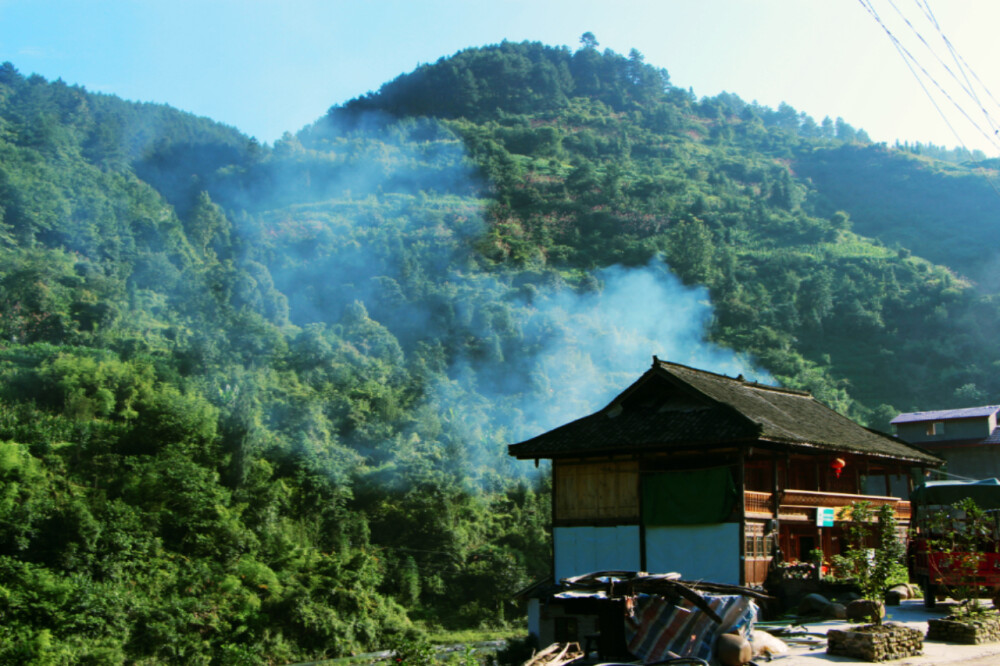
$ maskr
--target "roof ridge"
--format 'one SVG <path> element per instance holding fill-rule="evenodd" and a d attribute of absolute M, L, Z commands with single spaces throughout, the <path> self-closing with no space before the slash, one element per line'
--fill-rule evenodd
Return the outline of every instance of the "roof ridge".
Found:
<path fill-rule="evenodd" d="M 909 412 L 902 412 L 892 419 L 891 423 L 907 423 L 950 418 L 975 418 L 995 413 L 1000 411 L 1000 405 L 982 405 L 979 406 Z"/>
<path fill-rule="evenodd" d="M 661 366 L 668 366 L 703 375 L 708 375 L 733 382 L 751 388 L 806 397 L 813 397 L 808 391 L 777 386 L 762 383 L 758 381 L 748 381 L 740 374 L 736 377 L 731 377 L 727 375 L 705 370 L 695 368 L 678 363 L 660 359 L 654 354 L 654 367 Z"/>

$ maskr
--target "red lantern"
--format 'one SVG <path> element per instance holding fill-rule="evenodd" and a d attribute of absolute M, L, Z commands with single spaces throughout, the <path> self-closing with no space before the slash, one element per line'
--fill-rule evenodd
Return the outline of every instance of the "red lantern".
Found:
<path fill-rule="evenodd" d="M 840 478 L 842 470 L 846 465 L 845 459 L 839 458 L 835 458 L 831 463 L 831 469 L 834 471 L 836 478 Z"/>

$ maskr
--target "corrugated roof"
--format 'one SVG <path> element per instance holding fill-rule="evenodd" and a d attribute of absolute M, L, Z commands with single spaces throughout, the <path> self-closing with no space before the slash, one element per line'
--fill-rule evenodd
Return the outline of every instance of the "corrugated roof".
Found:
<path fill-rule="evenodd" d="M 890 422 L 894 424 L 950 420 L 955 419 L 978 418 L 987 417 L 1000 411 L 1000 405 L 984 406 L 945 410 L 904 413 L 897 416 Z"/>
<path fill-rule="evenodd" d="M 658 360 L 654 358 L 653 367 L 604 409 L 533 438 L 509 447 L 510 454 L 519 458 L 544 458 L 586 454 L 624 453 L 646 450 L 703 447 L 715 444 L 732 444 L 764 440 L 786 444 L 794 448 L 823 449 L 887 457 L 931 465 L 941 464 L 941 460 L 926 451 L 884 434 L 869 430 L 840 415 L 817 401 L 807 393 L 777 388 Z"/>

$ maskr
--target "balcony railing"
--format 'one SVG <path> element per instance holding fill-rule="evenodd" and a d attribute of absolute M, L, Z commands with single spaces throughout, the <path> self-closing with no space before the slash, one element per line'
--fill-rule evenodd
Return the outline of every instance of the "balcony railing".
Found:
<path fill-rule="evenodd" d="M 909 521 L 911 516 L 910 502 L 893 497 L 822 492 L 801 490 L 786 490 L 780 496 L 779 518 L 794 521 L 809 521 L 815 519 L 815 509 L 819 507 L 831 507 L 837 509 L 850 506 L 854 502 L 867 501 L 875 508 L 887 504 L 893 506 L 897 521 Z M 745 513 L 747 517 L 766 518 L 774 518 L 772 493 L 753 491 L 744 491 Z"/>
<path fill-rule="evenodd" d="M 773 517 L 772 493 L 753 491 L 745 491 L 745 513 L 748 515 L 757 515 L 769 517 Z"/>

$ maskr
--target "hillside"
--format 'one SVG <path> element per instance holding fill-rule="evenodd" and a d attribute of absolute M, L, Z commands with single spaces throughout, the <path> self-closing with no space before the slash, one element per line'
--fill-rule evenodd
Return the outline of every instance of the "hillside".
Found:
<path fill-rule="evenodd" d="M 547 477 L 507 459 L 505 445 L 591 411 L 647 367 L 651 356 L 809 389 L 833 408 L 883 428 L 895 411 L 994 401 L 999 354 L 988 336 L 998 318 L 996 296 L 979 276 L 990 261 L 981 244 L 931 242 L 915 229 L 947 233 L 950 211 L 984 226 L 992 203 L 975 170 L 877 147 L 843 120 L 817 122 L 784 105 L 775 111 L 725 95 L 699 101 L 640 55 L 508 43 L 465 51 L 405 74 L 267 148 L 230 128 L 162 106 L 131 103 L 2 67 L 0 85 L 0 661 L 88 663 L 279 663 L 342 655 L 390 644 L 404 633 L 438 627 L 504 626 L 520 619 L 509 593 L 549 571 Z M 914 200 L 909 181 L 942 196 L 932 207 Z"/>
<path fill-rule="evenodd" d="M 990 231 L 999 200 L 978 169 L 912 156 L 869 143 L 865 134 L 839 119 L 818 122 L 784 105 L 776 111 L 745 103 L 730 94 L 701 100 L 670 86 L 667 72 L 647 66 L 635 51 L 628 58 L 586 47 L 573 52 L 531 44 L 472 49 L 389 82 L 377 92 L 331 111 L 329 122 L 374 109 L 399 116 L 434 113 L 462 137 L 495 189 L 496 206 L 487 256 L 499 264 L 521 266 L 533 263 L 585 271 L 615 263 L 638 266 L 659 255 L 686 283 L 708 286 L 715 314 L 710 331 L 713 341 L 749 354 L 784 385 L 808 389 L 839 410 L 883 428 L 893 410 L 983 400 L 997 391 L 988 333 L 998 314 L 983 271 L 993 261 L 989 245 L 969 241 Z M 439 86 L 484 101 L 476 91 L 507 91 L 466 112 L 467 105 L 427 94 Z M 967 278 L 980 280 L 981 291 L 973 290 Z"/>

